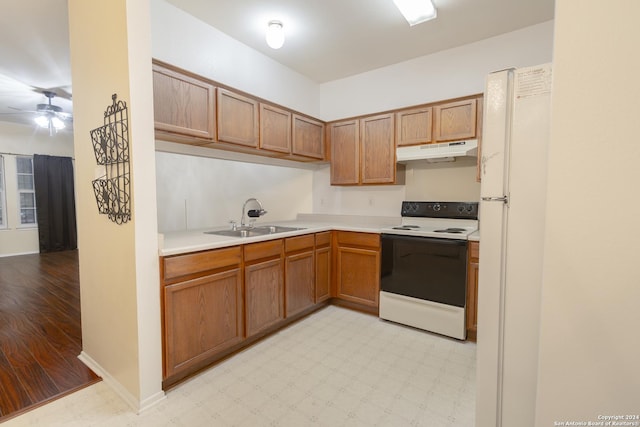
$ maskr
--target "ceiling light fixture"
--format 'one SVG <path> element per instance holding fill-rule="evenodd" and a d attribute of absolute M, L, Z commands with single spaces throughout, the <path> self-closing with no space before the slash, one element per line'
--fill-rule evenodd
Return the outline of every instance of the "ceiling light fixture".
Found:
<path fill-rule="evenodd" d="M 48 104 L 37 104 L 37 110 L 40 114 L 33 119 L 39 127 L 49 130 L 49 135 L 53 137 L 54 129 L 57 134 L 57 131 L 65 128 L 65 124 L 61 119 L 56 116 L 63 111 L 59 106 L 52 105 L 51 101 L 55 94 L 54 92 L 48 91 L 43 91 L 43 93 L 48 99 Z"/>
<path fill-rule="evenodd" d="M 282 21 L 273 20 L 268 23 L 268 27 L 266 33 L 266 41 L 269 46 L 274 49 L 278 49 L 282 47 L 284 43 L 285 39 Z"/>
<path fill-rule="evenodd" d="M 47 113 L 34 117 L 34 120 L 38 126 L 44 129 L 48 129 L 50 136 L 53 136 L 53 133 L 65 128 L 64 122 L 57 117 L 51 115 Z"/>
<path fill-rule="evenodd" d="M 396 6 L 411 26 L 419 24 L 435 18 L 437 17 L 437 11 L 431 0 L 393 0 Z"/>

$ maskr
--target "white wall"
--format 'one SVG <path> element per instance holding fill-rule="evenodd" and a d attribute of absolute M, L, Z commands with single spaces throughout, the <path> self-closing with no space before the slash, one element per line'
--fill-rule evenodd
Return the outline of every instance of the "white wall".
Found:
<path fill-rule="evenodd" d="M 404 199 L 405 185 L 363 186 L 350 186 L 346 187 L 330 186 L 330 169 L 328 165 L 314 172 L 313 179 L 313 213 L 324 214 L 364 215 L 379 216 L 399 216 L 401 203 Z"/>
<path fill-rule="evenodd" d="M 156 217 L 153 106 L 149 1 L 133 0 L 114 0 L 107 2 L 87 2 L 83 0 L 69 0 L 69 27 L 74 98 L 74 115 L 77 209 L 83 347 L 81 358 L 136 410 L 140 410 L 164 397 L 161 387 L 162 375 L 162 358 L 157 226 Z M 95 178 L 96 162 L 89 136 L 90 130 L 102 125 L 105 109 L 111 105 L 113 93 L 128 104 L 132 219 L 120 226 L 98 212 L 91 182 Z"/>
<path fill-rule="evenodd" d="M 50 136 L 48 130 L 43 130 L 33 126 L 4 122 L 0 122 L 0 154 L 4 157 L 7 227 L 0 230 L 0 256 L 9 256 L 39 252 L 39 242 L 37 225 L 25 227 L 19 224 L 16 167 L 15 155 L 26 155 L 31 156 L 35 154 L 69 157 L 73 157 L 73 136 L 72 132 L 65 130 Z"/>
<path fill-rule="evenodd" d="M 639 325 L 640 277 L 638 270 L 640 231 L 637 220 L 640 209 L 637 186 L 640 181 L 640 147 L 638 137 L 640 56 L 636 55 L 640 31 L 637 21 L 640 11 L 640 2 L 613 0 L 605 4 L 594 0 L 557 0 L 551 138 L 549 161 L 545 254 L 542 298 L 536 426 L 552 426 L 554 422 L 577 421 L 598 421 L 601 415 L 638 415 L 640 411 Z"/>
<path fill-rule="evenodd" d="M 216 81 L 303 113 L 320 118 L 319 103 L 319 88 L 318 84 L 206 24 L 163 0 L 152 0 L 152 53 L 153 57 Z"/>
<path fill-rule="evenodd" d="M 550 62 L 552 58 L 553 20 L 544 23 L 473 43 L 396 64 L 346 78 L 325 83 L 320 86 L 320 118 L 328 121 L 387 110 L 474 94 L 483 92 L 486 75 L 490 72 L 510 67 L 520 67 Z"/>
<path fill-rule="evenodd" d="M 293 220 L 298 212 L 309 213 L 312 209 L 311 189 L 313 173 L 309 170 L 277 166 L 252 164 L 233 161 L 168 153 L 156 152 L 158 208 L 158 226 L 160 232 L 211 227 L 226 225 L 231 219 L 239 223 L 243 204 L 250 197 L 257 198 L 268 213 L 258 220 L 262 222 Z"/>

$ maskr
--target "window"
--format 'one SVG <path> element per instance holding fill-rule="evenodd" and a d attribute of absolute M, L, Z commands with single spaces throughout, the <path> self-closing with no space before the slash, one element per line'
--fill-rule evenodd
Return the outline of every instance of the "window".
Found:
<path fill-rule="evenodd" d="M 16 158 L 18 189 L 20 225 L 36 225 L 37 218 L 36 216 L 35 193 L 34 187 L 33 164 L 33 159 L 30 157 L 24 157 L 18 156 Z"/>
<path fill-rule="evenodd" d="M 0 228 L 7 228 L 6 209 L 5 187 L 4 168 L 4 158 L 0 154 Z"/>

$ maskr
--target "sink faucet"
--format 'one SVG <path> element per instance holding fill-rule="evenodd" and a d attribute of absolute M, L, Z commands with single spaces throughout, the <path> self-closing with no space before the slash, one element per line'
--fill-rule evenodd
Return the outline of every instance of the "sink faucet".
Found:
<path fill-rule="evenodd" d="M 241 228 L 245 226 L 244 220 L 245 218 L 245 209 L 247 205 L 251 202 L 255 202 L 259 207 L 259 210 L 250 210 L 248 213 L 250 217 L 258 217 L 262 216 L 267 213 L 267 211 L 263 209 L 263 207 L 261 203 L 255 198 L 248 198 L 243 205 L 240 226 Z"/>

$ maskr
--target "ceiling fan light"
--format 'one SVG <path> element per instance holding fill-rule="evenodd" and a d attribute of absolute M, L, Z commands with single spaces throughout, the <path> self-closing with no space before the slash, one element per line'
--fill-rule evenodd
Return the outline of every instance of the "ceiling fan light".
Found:
<path fill-rule="evenodd" d="M 35 116 L 34 120 L 39 127 L 47 129 L 49 126 L 49 119 L 47 116 L 43 115 L 40 115 L 36 117 Z"/>
<path fill-rule="evenodd" d="M 396 6 L 411 26 L 413 26 L 427 21 L 437 17 L 437 11 L 431 0 L 393 0 Z"/>
<path fill-rule="evenodd" d="M 57 117 L 53 117 L 49 120 L 51 120 L 51 123 L 56 130 L 60 130 L 65 128 L 65 126 L 64 122 Z"/>
<path fill-rule="evenodd" d="M 278 49 L 282 47 L 284 43 L 285 39 L 284 33 L 283 26 L 282 22 L 273 20 L 268 23 L 268 27 L 266 33 L 266 41 L 269 46 L 274 49 Z"/>

